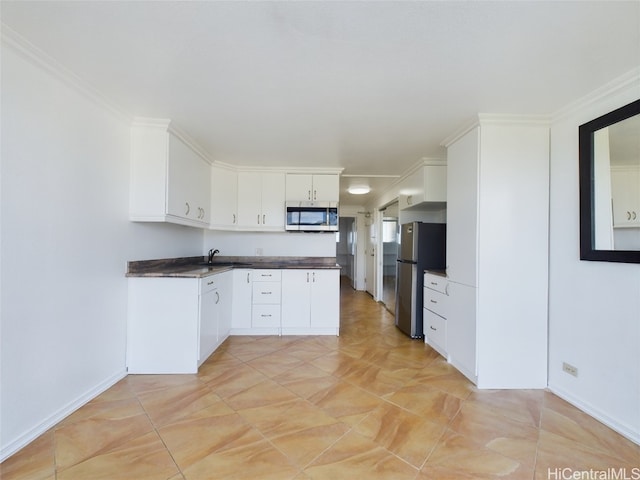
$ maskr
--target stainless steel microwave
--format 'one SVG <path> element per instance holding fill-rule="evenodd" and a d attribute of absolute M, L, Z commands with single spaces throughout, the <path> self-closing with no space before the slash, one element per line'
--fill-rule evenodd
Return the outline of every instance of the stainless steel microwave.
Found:
<path fill-rule="evenodd" d="M 286 202 L 286 215 L 285 230 L 290 231 L 313 232 L 334 232 L 338 231 L 339 222 L 337 202 L 321 202 L 304 201 L 300 202 Z"/>

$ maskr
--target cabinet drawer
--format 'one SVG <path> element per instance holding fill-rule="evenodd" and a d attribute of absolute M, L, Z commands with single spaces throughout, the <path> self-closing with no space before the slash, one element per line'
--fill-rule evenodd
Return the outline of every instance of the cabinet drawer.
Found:
<path fill-rule="evenodd" d="M 437 275 L 426 273 L 424 275 L 424 287 L 446 294 L 446 287 L 448 280 L 444 277 Z"/>
<path fill-rule="evenodd" d="M 256 269 L 253 273 L 253 282 L 272 281 L 281 281 L 281 270 L 273 269 Z"/>
<path fill-rule="evenodd" d="M 424 288 L 423 307 L 441 316 L 442 317 L 447 318 L 446 309 L 446 304 L 448 297 L 442 293 L 428 288 Z"/>
<path fill-rule="evenodd" d="M 200 279 L 200 294 L 206 293 L 217 288 L 218 281 L 216 276 L 212 275 Z"/>
<path fill-rule="evenodd" d="M 253 304 L 275 304 L 279 305 L 281 301 L 281 282 L 268 282 L 255 282 L 252 284 Z"/>
<path fill-rule="evenodd" d="M 276 327 L 280 327 L 280 305 L 255 305 L 252 310 L 252 328 Z"/>
<path fill-rule="evenodd" d="M 424 331 L 427 343 L 433 347 L 442 354 L 446 351 L 447 323 L 445 319 L 434 313 L 424 308 Z"/>

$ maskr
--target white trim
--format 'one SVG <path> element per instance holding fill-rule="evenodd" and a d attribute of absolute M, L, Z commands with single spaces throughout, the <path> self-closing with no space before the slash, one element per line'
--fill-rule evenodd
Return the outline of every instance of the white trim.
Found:
<path fill-rule="evenodd" d="M 553 124 L 564 118 L 572 115 L 588 107 L 593 104 L 603 100 L 612 95 L 629 87 L 633 87 L 635 83 L 638 88 L 638 95 L 640 98 L 640 67 L 637 67 L 575 101 L 560 109 L 552 113 L 550 117 Z"/>
<path fill-rule="evenodd" d="M 210 165 L 214 163 L 209 154 L 197 144 L 197 142 L 184 131 L 174 124 L 171 119 L 163 118 L 141 117 L 134 117 L 132 120 L 132 127 L 157 128 L 171 134 L 182 142 L 195 153 Z"/>
<path fill-rule="evenodd" d="M 447 148 L 469 132 L 476 127 L 479 126 L 479 122 L 478 118 L 475 118 L 471 121 L 466 123 L 462 126 L 456 130 L 450 135 L 443 140 L 440 144 L 440 146 Z"/>
<path fill-rule="evenodd" d="M 112 100 L 107 97 L 94 87 L 67 68 L 55 59 L 31 43 L 10 27 L 4 23 L 0 23 L 2 44 L 13 50 L 27 60 L 46 71 L 86 98 L 94 102 L 117 116 L 131 123 L 133 117 L 123 108 Z"/>
<path fill-rule="evenodd" d="M 548 388 L 550 392 L 561 398 L 620 434 L 636 444 L 640 445 L 640 433 L 632 427 L 620 423 L 599 409 L 564 390 L 560 388 L 556 388 L 549 384 Z"/>
<path fill-rule="evenodd" d="M 514 114 L 496 114 L 478 113 L 479 125 L 499 125 L 538 126 L 549 126 L 551 123 L 551 115 L 536 115 Z"/>
<path fill-rule="evenodd" d="M 443 140 L 440 145 L 447 148 L 463 136 L 476 127 L 484 125 L 504 125 L 502 126 L 515 125 L 546 126 L 550 127 L 552 120 L 552 115 L 505 114 L 478 113 L 476 118 L 472 121 L 465 124 Z"/>
<path fill-rule="evenodd" d="M 4 446 L 0 452 L 0 462 L 2 462 L 18 451 L 26 446 L 38 437 L 93 399 L 110 388 L 118 382 L 127 376 L 127 371 L 123 370 L 109 377 L 83 394 L 67 404 L 40 423 L 29 430 L 7 445 Z"/>
<path fill-rule="evenodd" d="M 297 174 L 340 174 L 343 170 L 343 168 L 304 167 L 271 166 L 270 166 L 235 165 L 237 166 L 231 166 L 238 172 L 274 173 Z"/>

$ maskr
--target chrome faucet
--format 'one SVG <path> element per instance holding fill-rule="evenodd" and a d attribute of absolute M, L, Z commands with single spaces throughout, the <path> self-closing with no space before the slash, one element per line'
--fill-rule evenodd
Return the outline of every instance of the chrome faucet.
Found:
<path fill-rule="evenodd" d="M 213 262 L 213 258 L 215 255 L 215 254 L 219 253 L 219 250 L 217 249 L 210 249 L 208 253 L 208 263 L 212 263 Z"/>

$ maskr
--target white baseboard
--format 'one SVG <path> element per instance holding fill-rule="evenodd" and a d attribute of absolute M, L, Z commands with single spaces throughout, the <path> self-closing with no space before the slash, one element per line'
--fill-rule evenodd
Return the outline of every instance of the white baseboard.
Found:
<path fill-rule="evenodd" d="M 127 376 L 126 370 L 122 370 L 103 381 L 79 397 L 70 402 L 43 421 L 16 439 L 5 445 L 0 449 L 0 462 L 2 462 L 18 451 L 23 448 L 52 427 L 94 398 L 108 389 L 122 379 Z"/>
<path fill-rule="evenodd" d="M 599 421 L 636 444 L 640 445 L 640 431 L 632 428 L 615 420 L 608 415 L 592 405 L 576 397 L 570 393 L 560 388 L 549 385 L 548 388 L 551 392 Z"/>

